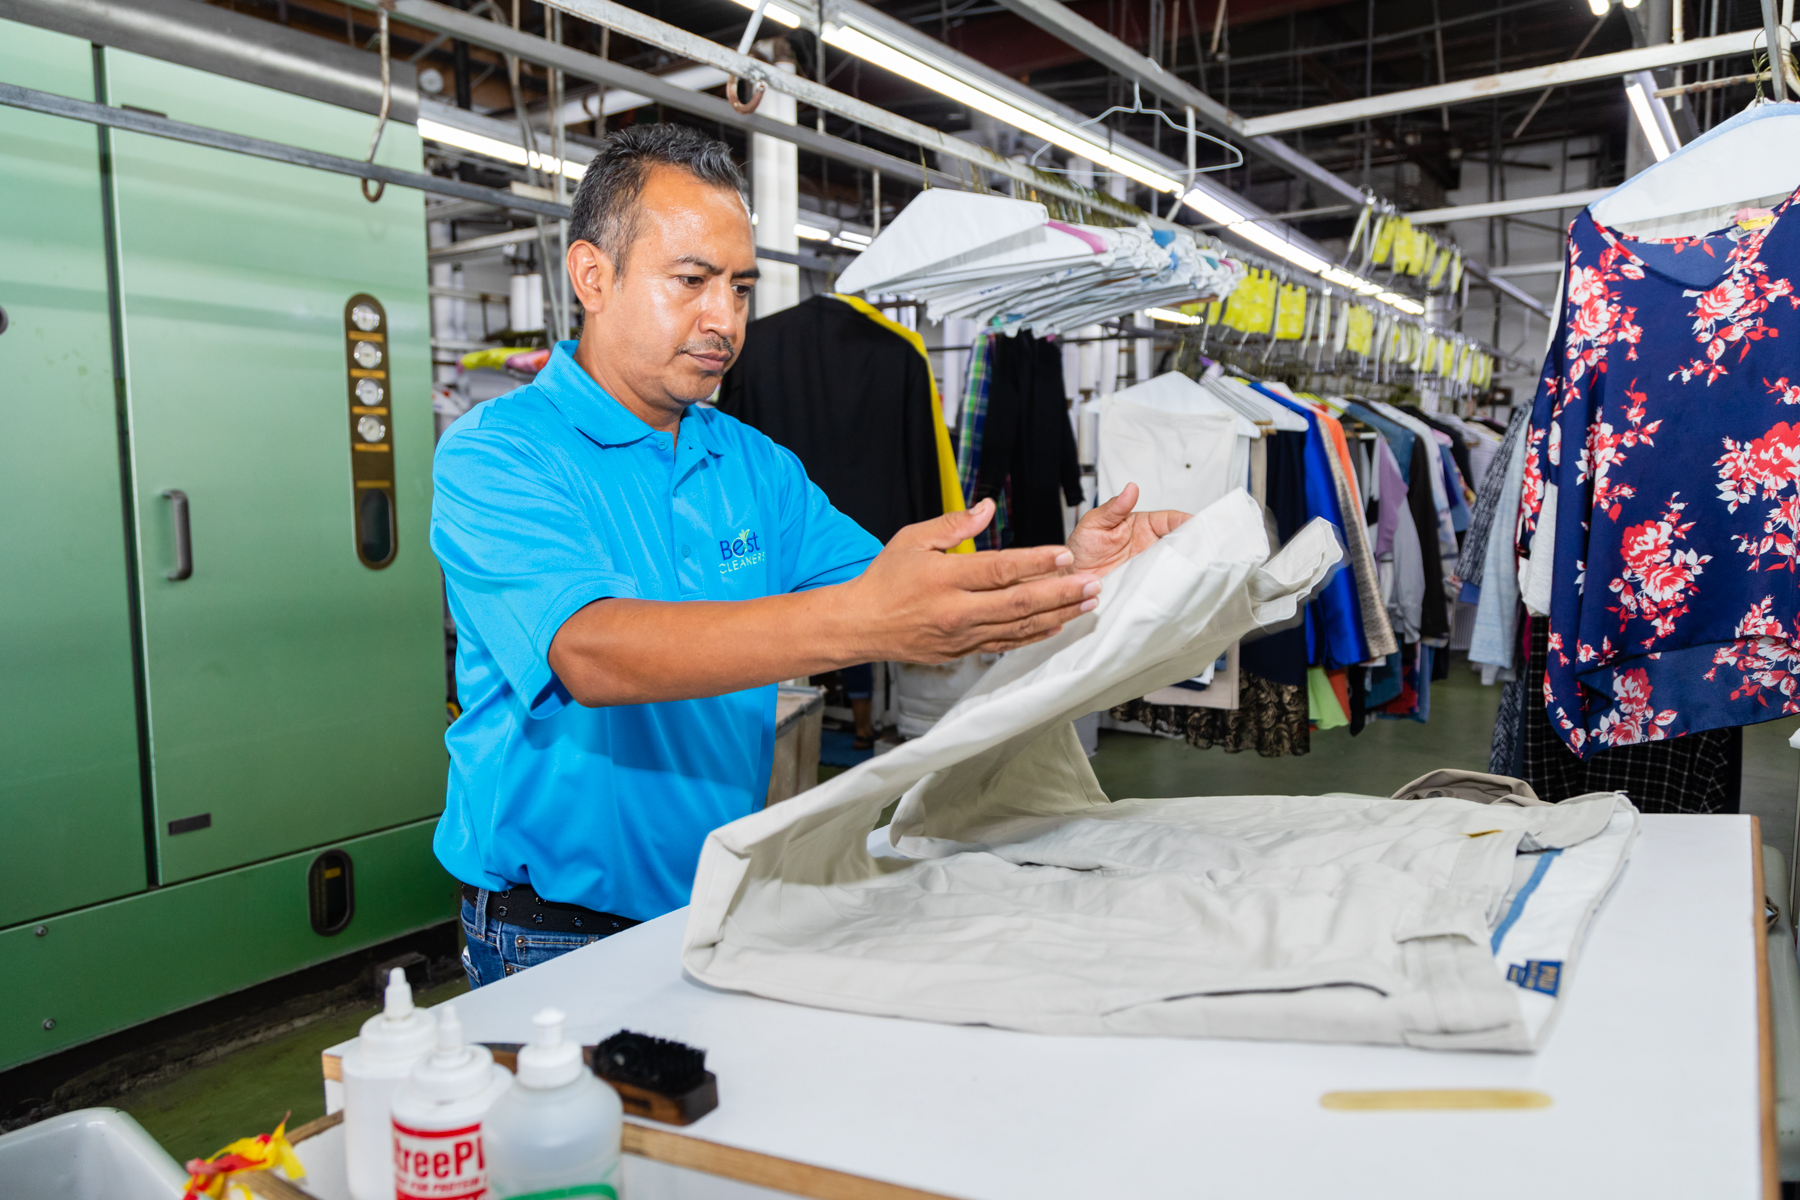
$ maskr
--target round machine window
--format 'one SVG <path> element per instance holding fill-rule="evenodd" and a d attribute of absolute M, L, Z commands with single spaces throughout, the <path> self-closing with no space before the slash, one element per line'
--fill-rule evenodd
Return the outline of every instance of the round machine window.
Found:
<path fill-rule="evenodd" d="M 357 382 L 355 392 L 358 401 L 365 406 L 375 406 L 381 404 L 384 397 L 384 392 L 381 384 L 371 379 L 364 379 Z"/>
<path fill-rule="evenodd" d="M 358 420 L 357 427 L 358 432 L 365 441 L 373 443 L 381 441 L 387 431 L 385 424 L 378 418 L 371 415 L 365 415 Z"/>
<path fill-rule="evenodd" d="M 374 307 L 368 304 L 358 304 L 352 309 L 351 320 L 359 330 L 366 332 L 374 331 L 379 325 L 381 320 L 380 315 Z"/>
<path fill-rule="evenodd" d="M 371 369 L 377 366 L 382 360 L 382 350 L 378 345 L 366 341 L 357 343 L 353 352 L 353 356 L 358 364 L 365 369 Z"/>

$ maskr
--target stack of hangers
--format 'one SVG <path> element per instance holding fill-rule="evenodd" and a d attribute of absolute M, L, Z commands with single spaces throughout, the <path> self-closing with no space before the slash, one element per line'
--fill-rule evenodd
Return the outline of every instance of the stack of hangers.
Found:
<path fill-rule="evenodd" d="M 1041 338 L 1147 308 L 1230 294 L 1244 275 L 1244 267 L 1186 234 L 1147 227 L 1110 228 L 1053 221 L 1042 204 L 996 196 L 932 188 L 918 195 L 838 278 L 840 291 L 868 294 L 904 293 L 925 301 L 930 320 L 960 317 L 995 325 L 1008 335 L 1026 329 Z"/>

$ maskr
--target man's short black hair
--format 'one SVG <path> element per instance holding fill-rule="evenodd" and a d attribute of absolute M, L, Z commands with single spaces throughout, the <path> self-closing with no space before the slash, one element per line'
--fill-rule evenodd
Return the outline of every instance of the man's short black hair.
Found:
<path fill-rule="evenodd" d="M 673 124 L 633 125 L 609 137 L 589 164 L 572 200 L 569 233 L 570 241 L 585 240 L 597 246 L 614 265 L 616 281 L 623 279 L 628 251 L 640 230 L 639 200 L 651 169 L 659 165 L 680 168 L 705 183 L 734 190 L 741 198 L 746 191 L 743 176 L 733 160 L 728 146 L 690 127 Z"/>

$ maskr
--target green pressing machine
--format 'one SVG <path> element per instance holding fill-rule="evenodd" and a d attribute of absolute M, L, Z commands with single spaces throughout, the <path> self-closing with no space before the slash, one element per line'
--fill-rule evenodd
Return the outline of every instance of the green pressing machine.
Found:
<path fill-rule="evenodd" d="M 0 1069 L 453 917 L 457 892 L 429 851 L 445 780 L 441 580 L 427 543 L 432 435 L 425 225 L 418 193 L 396 189 L 369 204 L 352 178 L 0 107 L 0 633 L 0 964 Z M 373 123 L 362 113 L 0 19 L 0 80 L 360 159 Z M 417 130 L 390 121 L 377 161 L 421 170 Z"/>

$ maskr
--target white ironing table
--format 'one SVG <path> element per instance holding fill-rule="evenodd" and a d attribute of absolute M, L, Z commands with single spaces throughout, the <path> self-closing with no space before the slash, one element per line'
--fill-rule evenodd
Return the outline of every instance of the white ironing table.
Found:
<path fill-rule="evenodd" d="M 1760 852 L 1756 822 L 1750 817 L 1646 815 L 1630 864 L 1593 926 L 1556 1028 L 1535 1056 L 1325 1044 L 1111 1037 L 1055 1037 L 846 1014 L 718 991 L 686 979 L 677 960 L 686 911 L 673 913 L 457 1000 L 458 1013 L 473 1040 L 525 1041 L 534 1011 L 551 1004 L 568 1013 L 571 1033 L 590 1044 L 624 1027 L 704 1047 L 719 1081 L 720 1107 L 686 1129 L 633 1121 L 627 1128 L 627 1190 L 642 1198 L 797 1194 L 824 1200 L 1090 1200 L 1094 1197 L 1371 1198 L 1714 1198 L 1776 1197 L 1772 1065 Z M 1552 1106 L 1533 1110 L 1344 1112 L 1321 1107 L 1323 1094 L 1347 1089 L 1527 1088 L 1550 1094 Z"/>

